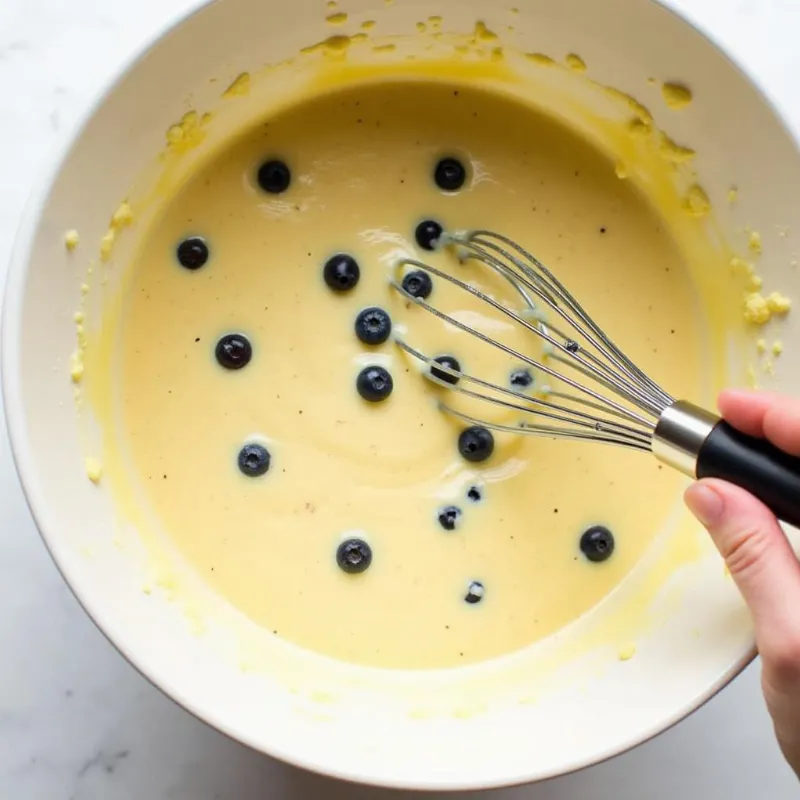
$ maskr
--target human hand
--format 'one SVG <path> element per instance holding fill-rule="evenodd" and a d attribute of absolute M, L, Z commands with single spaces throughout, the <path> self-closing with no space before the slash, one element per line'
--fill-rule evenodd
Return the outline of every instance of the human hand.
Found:
<path fill-rule="evenodd" d="M 762 658 L 762 688 L 782 752 L 796 773 L 800 776 L 800 564 L 774 515 L 758 500 L 744 490 L 722 481 L 707 479 L 696 483 L 687 490 L 685 497 L 687 505 L 708 530 L 749 608 L 754 621 L 758 651 Z M 719 408 L 725 420 L 743 433 L 764 438 L 790 454 L 800 456 L 800 401 L 778 395 L 741 391 L 725 391 L 719 397 Z"/>

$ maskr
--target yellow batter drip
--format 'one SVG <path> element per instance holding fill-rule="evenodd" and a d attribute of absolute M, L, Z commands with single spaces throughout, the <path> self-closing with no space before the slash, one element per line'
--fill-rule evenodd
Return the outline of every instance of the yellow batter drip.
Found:
<path fill-rule="evenodd" d="M 398 668 L 444 667 L 476 662 L 517 650 L 557 631 L 601 601 L 634 566 L 678 502 L 682 479 L 643 456 L 611 448 L 502 435 L 489 462 L 470 466 L 457 452 L 459 426 L 436 409 L 438 391 L 392 343 L 369 349 L 353 335 L 353 319 L 365 305 L 385 307 L 403 336 L 430 355 L 453 353 L 465 369 L 504 384 L 508 361 L 407 304 L 387 286 L 397 255 L 425 256 L 439 268 L 457 268 L 445 254 L 424 254 L 414 246 L 413 231 L 420 219 L 435 218 L 448 228 L 492 227 L 525 243 L 563 280 L 629 355 L 678 397 L 700 394 L 700 317 L 690 277 L 662 222 L 632 185 L 617 178 L 613 164 L 568 130 L 520 103 L 464 85 L 409 80 L 331 92 L 293 106 L 233 143 L 179 191 L 141 242 L 123 316 L 119 398 L 130 458 L 157 519 L 182 554 L 215 590 L 267 630 L 309 649 L 359 664 Z M 350 294 L 334 295 L 322 280 L 322 265 L 335 252 L 351 252 L 361 265 L 361 281 Z M 388 401 L 368 405 L 355 393 L 355 376 L 365 364 L 388 367 L 396 385 Z M 221 369 L 213 356 L 218 337 L 232 331 L 245 333 L 253 344 L 253 361 L 237 373 Z M 485 308 L 438 281 L 430 301 L 467 322 L 492 330 Z M 375 556 L 371 568 L 357 577 L 342 573 L 333 558 L 339 541 L 353 534 L 368 540 Z M 590 564 L 577 549 L 581 532 L 594 522 L 608 526 L 616 534 L 616 552 L 606 563 Z M 456 155 L 468 165 L 469 181 L 461 192 L 445 194 L 432 181 L 433 166 L 442 155 Z M 258 189 L 254 173 L 265 158 L 281 158 L 292 168 L 293 182 L 285 194 L 269 195 Z M 250 440 L 268 444 L 272 469 L 260 479 L 245 478 L 236 467 L 237 450 Z M 212 253 L 208 264 L 194 272 L 178 266 L 174 249 L 188 234 L 204 236 Z M 437 509 L 452 504 L 464 510 L 457 531 L 445 532 L 437 521 Z M 483 582 L 486 596 L 474 606 L 463 601 L 472 580 Z M 530 352 L 531 337 L 506 329 L 504 340 Z M 484 499 L 476 505 L 465 497 L 470 486 L 480 485 Z"/>

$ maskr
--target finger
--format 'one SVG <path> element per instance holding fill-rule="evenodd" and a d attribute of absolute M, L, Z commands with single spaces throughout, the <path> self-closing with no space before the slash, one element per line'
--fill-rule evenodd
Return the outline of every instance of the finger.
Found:
<path fill-rule="evenodd" d="M 792 664 L 795 672 L 800 673 L 800 575 L 800 565 L 785 535 L 771 512 L 760 502 L 742 489 L 718 480 L 705 480 L 691 486 L 686 493 L 687 505 L 708 530 L 715 544 L 725 560 L 730 572 L 753 615 L 759 649 L 765 661 L 770 661 L 778 668 Z"/>
<path fill-rule="evenodd" d="M 765 414 L 763 426 L 766 438 L 778 447 L 791 455 L 800 456 L 800 402 L 792 398 L 784 397 L 778 397 Z"/>
<path fill-rule="evenodd" d="M 751 436 L 760 437 L 764 436 L 763 424 L 765 415 L 777 396 L 770 393 L 744 390 L 725 390 L 720 393 L 718 400 L 718 405 L 720 412 L 726 421 L 742 432 Z"/>
<path fill-rule="evenodd" d="M 725 420 L 742 432 L 755 437 L 766 438 L 779 448 L 795 456 L 800 455 L 800 400 L 776 394 L 736 390 L 728 390 L 721 393 L 719 399 L 719 409 Z"/>

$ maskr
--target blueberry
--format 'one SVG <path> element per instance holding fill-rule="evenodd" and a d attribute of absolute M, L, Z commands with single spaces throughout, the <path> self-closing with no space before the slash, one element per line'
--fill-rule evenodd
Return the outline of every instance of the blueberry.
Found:
<path fill-rule="evenodd" d="M 277 160 L 269 160 L 260 165 L 257 175 L 257 179 L 260 187 L 266 192 L 272 194 L 280 194 L 287 190 L 291 182 L 291 172 L 289 168 L 283 161 Z"/>
<path fill-rule="evenodd" d="M 270 468 L 271 457 L 269 452 L 263 445 L 250 443 L 244 446 L 240 451 L 238 457 L 238 465 L 241 472 L 248 477 L 258 477 L 265 474 Z"/>
<path fill-rule="evenodd" d="M 486 428 L 479 426 L 473 426 L 464 430 L 460 435 L 458 441 L 458 447 L 461 454 L 467 461 L 474 462 L 481 462 L 486 460 L 492 455 L 494 448 L 494 439 L 492 433 Z"/>
<path fill-rule="evenodd" d="M 451 531 L 455 530 L 457 522 L 462 513 L 461 509 L 455 506 L 448 506 L 441 509 L 438 513 L 438 520 L 443 529 L 447 531 Z"/>
<path fill-rule="evenodd" d="M 458 376 L 448 374 L 447 372 L 432 366 L 430 372 L 432 376 L 450 385 L 456 385 L 460 379 Z M 448 355 L 445 355 L 434 358 L 435 362 L 449 368 L 460 372 L 461 368 L 459 362 L 455 357 Z"/>
<path fill-rule="evenodd" d="M 176 252 L 179 263 L 184 267 L 191 270 L 195 270 L 205 265 L 209 257 L 209 253 L 208 246 L 202 238 L 198 237 L 191 237 L 182 241 L 178 246 Z"/>
<path fill-rule="evenodd" d="M 483 598 L 485 593 L 485 589 L 482 583 L 477 581 L 472 581 L 468 587 L 467 593 L 464 599 L 468 604 L 475 604 L 480 602 Z"/>
<path fill-rule="evenodd" d="M 604 561 L 610 557 L 614 551 L 615 545 L 614 537 L 610 530 L 602 526 L 597 525 L 589 528 L 582 535 L 580 541 L 580 549 L 587 559 L 592 562 L 600 562 Z"/>
<path fill-rule="evenodd" d="M 405 291 L 413 297 L 421 299 L 425 299 L 430 296 L 433 288 L 433 284 L 430 276 L 427 272 L 420 270 L 416 270 L 405 275 L 402 282 L 402 286 Z"/>
<path fill-rule="evenodd" d="M 440 189 L 453 192 L 461 189 L 465 182 L 466 178 L 466 170 L 463 164 L 457 159 L 449 157 L 440 160 L 435 167 L 434 176 L 435 182 Z"/>
<path fill-rule="evenodd" d="M 471 486 L 467 492 L 467 496 L 469 500 L 476 503 L 481 501 L 482 497 L 482 492 L 479 486 Z"/>
<path fill-rule="evenodd" d="M 579 343 L 573 340 L 566 340 L 564 344 L 565 348 L 569 353 L 574 354 L 578 353 L 580 349 Z"/>
<path fill-rule="evenodd" d="M 218 363 L 223 367 L 230 370 L 238 370 L 245 366 L 250 362 L 252 355 L 252 347 L 250 342 L 244 335 L 235 333 L 223 336 L 218 342 L 215 349 L 215 353 Z"/>
<path fill-rule="evenodd" d="M 377 402 L 385 400 L 392 392 L 393 388 L 393 380 L 391 375 L 385 368 L 378 366 L 368 366 L 361 371 L 357 377 L 356 386 L 359 393 L 363 399 L 372 402 Z"/>
<path fill-rule="evenodd" d="M 368 569 L 372 561 L 372 551 L 369 545 L 361 539 L 354 538 L 343 541 L 339 546 L 336 553 L 336 560 L 339 567 L 345 572 L 349 574 L 357 574 L 363 572 Z"/>
<path fill-rule="evenodd" d="M 423 220 L 417 227 L 415 233 L 415 237 L 418 244 L 424 250 L 432 251 L 436 249 L 439 240 L 443 233 L 443 228 L 439 223 L 433 220 Z"/>
<path fill-rule="evenodd" d="M 513 371 L 510 376 L 510 383 L 513 388 L 522 389 L 528 388 L 535 382 L 532 374 L 529 369 L 521 368 Z"/>
<path fill-rule="evenodd" d="M 392 324 L 390 316 L 386 311 L 378 307 L 369 307 L 361 311 L 358 315 L 355 322 L 355 333 L 360 341 L 368 345 L 378 345 L 384 343 L 388 338 L 392 329 Z"/>
<path fill-rule="evenodd" d="M 336 254 L 325 263 L 323 273 L 324 279 L 329 288 L 337 292 L 344 292 L 353 289 L 360 279 L 360 269 L 356 260 L 348 254 Z"/>

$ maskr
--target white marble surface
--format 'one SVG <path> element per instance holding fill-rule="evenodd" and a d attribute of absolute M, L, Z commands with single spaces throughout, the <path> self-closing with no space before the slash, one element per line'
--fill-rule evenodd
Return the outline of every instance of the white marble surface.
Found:
<path fill-rule="evenodd" d="M 144 681 L 113 649 L 81 611 L 48 558 L 18 488 L 4 427 L 0 433 L 0 782 L 0 800 L 304 800 L 312 798 L 385 799 L 395 794 L 336 783 L 289 768 L 235 744 L 188 716 Z M 112 70 L 154 30 L 194 0 L 0 0 L 0 269 L 5 270 L 18 218 L 33 177 L 46 155 Z M 781 761 L 760 696 L 757 669 L 750 670 L 704 709 L 657 740 L 600 767 L 545 784 L 496 793 L 497 800 L 696 800 L 786 800 L 800 796 L 800 786 Z M 669 0 L 709 29 L 770 91 L 794 126 L 800 131 L 800 47 L 800 0 Z"/>

